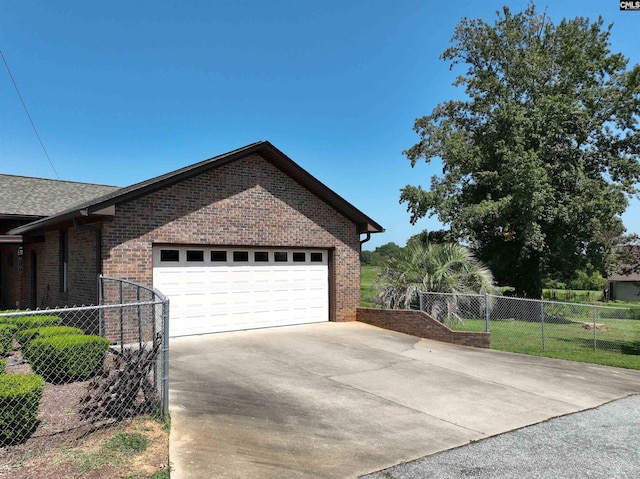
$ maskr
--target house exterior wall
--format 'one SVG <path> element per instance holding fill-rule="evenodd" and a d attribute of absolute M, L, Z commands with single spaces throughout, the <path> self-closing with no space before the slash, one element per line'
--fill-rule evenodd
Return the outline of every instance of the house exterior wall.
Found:
<path fill-rule="evenodd" d="M 0 308 L 5 309 L 12 309 L 16 308 L 16 301 L 20 299 L 21 285 L 21 274 L 18 273 L 17 250 L 17 245 L 0 245 Z"/>
<path fill-rule="evenodd" d="M 152 285 L 152 245 L 167 244 L 221 246 L 324 248 L 330 251 L 330 271 L 331 319 L 338 321 L 355 320 L 360 294 L 360 245 L 356 225 L 258 155 L 252 155 L 167 187 L 117 207 L 115 218 L 103 223 L 103 271 L 105 275 Z"/>
<path fill-rule="evenodd" d="M 0 306 L 4 309 L 15 309 L 36 308 L 37 304 L 31 294 L 31 288 L 32 252 L 37 251 L 37 247 L 32 246 L 12 245 L 4 245 L 1 249 L 0 267 L 2 276 L 2 296 L 0 300 Z M 22 248 L 22 256 L 19 252 L 19 247 Z"/>
<path fill-rule="evenodd" d="M 635 302 L 640 301 L 640 283 L 636 282 L 628 281 L 610 281 L 610 291 L 612 291 L 611 299 L 616 300 L 628 302 Z"/>
<path fill-rule="evenodd" d="M 43 242 L 23 245 L 22 259 L 18 255 L 18 245 L 3 246 L 0 255 L 0 274 L 2 274 L 2 295 L 0 305 L 4 308 L 34 309 L 89 304 L 97 304 L 97 283 L 95 233 L 72 227 L 67 230 L 69 249 L 68 292 L 61 291 L 61 270 L 62 266 L 60 245 L 61 231 L 56 230 L 45 233 Z M 34 252 L 36 272 L 34 276 Z M 35 295 L 33 280 L 35 275 Z"/>
<path fill-rule="evenodd" d="M 82 229 L 74 227 L 67 231 L 68 235 L 69 251 L 68 255 L 69 259 L 69 268 L 68 279 L 69 285 L 67 294 L 60 293 L 60 299 L 67 305 L 82 305 L 97 304 L 98 300 L 97 295 L 97 277 L 99 273 L 96 268 L 96 232 L 91 230 Z M 58 290 L 61 289 L 59 285 Z"/>

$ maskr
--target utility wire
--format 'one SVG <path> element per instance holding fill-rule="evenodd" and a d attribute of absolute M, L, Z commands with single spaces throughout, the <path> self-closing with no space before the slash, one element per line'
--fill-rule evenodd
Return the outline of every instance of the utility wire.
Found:
<path fill-rule="evenodd" d="M 60 178 L 57 171 L 43 143 L 34 123 L 26 105 L 21 94 L 16 82 L 12 74 L 8 64 L 1 49 L 0 50 L 0 55 L 2 59 L 20 100 L 28 118 L 34 131 L 43 150 L 45 155 L 49 162 L 55 174 L 57 179 L 61 179 Z"/>

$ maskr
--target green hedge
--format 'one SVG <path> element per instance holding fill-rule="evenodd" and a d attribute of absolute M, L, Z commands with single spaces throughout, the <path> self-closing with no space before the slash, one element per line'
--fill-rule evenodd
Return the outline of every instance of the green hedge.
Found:
<path fill-rule="evenodd" d="M 0 355 L 4 355 L 13 349 L 13 341 L 16 333 L 18 329 L 15 325 L 11 324 L 0 324 Z"/>
<path fill-rule="evenodd" d="M 15 339 L 22 345 L 24 350 L 28 342 L 34 339 L 53 336 L 71 334 L 77 335 L 85 333 L 82 330 L 78 328 L 67 326 L 46 326 L 44 327 L 28 329 L 20 331 L 16 334 Z"/>
<path fill-rule="evenodd" d="M 45 383 L 42 377 L 32 374 L 21 375 L 13 374 L 2 374 L 0 378 L 0 444 L 10 444 L 20 441 L 30 434 L 36 425 L 38 411 L 44 388 Z"/>
<path fill-rule="evenodd" d="M 47 381 L 56 382 L 62 382 L 86 379 L 96 373 L 103 363 L 106 352 L 109 346 L 109 341 L 102 337 L 90 335 L 64 335 L 60 336 L 52 336 L 30 340 L 26 356 L 34 372 L 44 377 Z"/>
<path fill-rule="evenodd" d="M 5 373 L 6 368 L 6 361 L 1 359 L 0 360 L 0 375 Z"/>
<path fill-rule="evenodd" d="M 19 331 L 22 331 L 28 329 L 51 326 L 59 326 L 62 322 L 61 318 L 54 316 L 30 315 L 32 316 L 17 316 L 4 318 L 10 323 L 16 325 Z"/>

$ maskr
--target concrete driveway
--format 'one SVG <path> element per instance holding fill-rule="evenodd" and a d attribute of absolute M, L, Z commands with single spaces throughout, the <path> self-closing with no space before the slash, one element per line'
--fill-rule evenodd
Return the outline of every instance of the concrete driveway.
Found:
<path fill-rule="evenodd" d="M 459 346 L 420 339 L 358 323 L 324 323 L 318 324 L 170 339 L 170 408 L 172 419 L 169 456 L 174 468 L 171 478 L 351 478 L 560 415 L 587 409 L 640 391 L 640 372 Z"/>

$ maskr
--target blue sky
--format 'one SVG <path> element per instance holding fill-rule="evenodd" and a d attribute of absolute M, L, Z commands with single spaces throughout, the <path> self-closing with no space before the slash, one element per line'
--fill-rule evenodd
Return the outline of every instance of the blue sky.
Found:
<path fill-rule="evenodd" d="M 423 219 L 411 227 L 405 205 L 399 204 L 399 189 L 409 183 L 428 186 L 431 175 L 441 172 L 439 163 L 421 164 L 412 169 L 402 153 L 419 139 L 412 129 L 414 118 L 428 114 L 436 104 L 462 94 L 451 86 L 455 74 L 438 56 L 448 45 L 454 28 L 463 16 L 494 22 L 497 10 L 508 4 L 513 11 L 525 9 L 527 1 L 333 0 L 315 2 L 287 0 L 115 1 L 111 2 L 0 0 L 0 45 L 56 171 L 51 167 L 32 129 L 4 66 L 0 65 L 0 172 L 126 186 L 259 140 L 268 140 L 308 171 L 385 227 L 388 232 L 374 236 L 364 247 L 369 250 L 392 240 L 402 246 L 410 235 L 440 226 L 435 219 Z M 613 22 L 612 50 L 624 53 L 632 64 L 640 62 L 640 12 L 621 12 L 615 0 L 550 1 L 537 4 L 557 22 L 563 17 L 603 15 L 606 24 Z M 629 231 L 640 233 L 640 203 L 635 199 L 623 218 Z"/>

